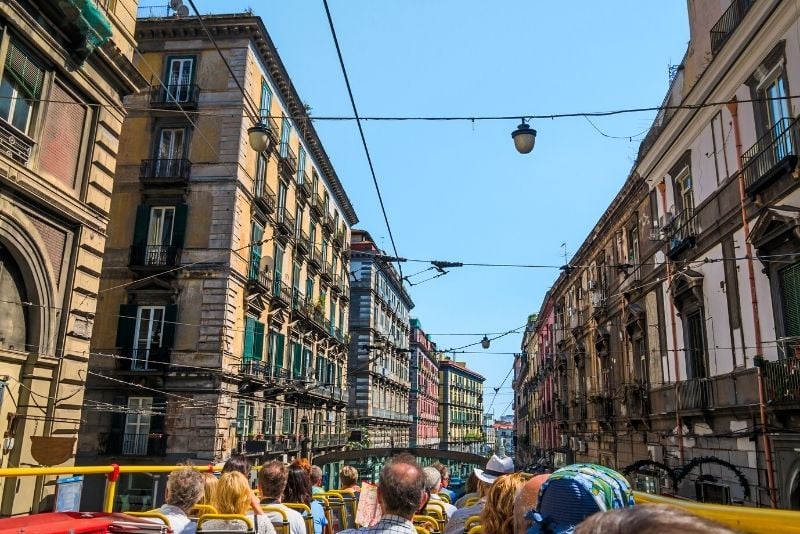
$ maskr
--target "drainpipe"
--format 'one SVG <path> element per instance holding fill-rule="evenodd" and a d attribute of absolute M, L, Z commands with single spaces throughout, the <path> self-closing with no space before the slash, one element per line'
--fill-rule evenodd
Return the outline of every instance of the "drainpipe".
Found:
<path fill-rule="evenodd" d="M 680 464 L 683 465 L 685 460 L 685 455 L 681 415 L 680 414 L 680 396 L 679 392 L 680 382 L 679 360 L 677 344 L 677 334 L 675 316 L 675 307 L 673 299 L 669 298 L 671 330 L 671 334 L 673 345 L 673 356 L 675 380 L 676 423 Z M 667 214 L 666 187 L 665 181 L 663 179 L 657 186 L 661 198 L 663 213 Z M 668 283 L 672 283 L 672 270 L 670 261 L 666 261 L 666 271 Z"/>
<path fill-rule="evenodd" d="M 728 109 L 731 114 L 735 140 L 741 212 L 749 282 L 754 323 L 756 350 L 754 361 L 757 372 L 760 422 L 767 472 L 768 489 L 772 508 L 778 508 L 771 445 L 767 431 L 767 421 L 764 385 L 763 366 L 762 338 L 753 262 L 752 247 L 750 240 L 750 232 L 746 209 L 746 199 L 743 169 L 743 148 L 741 140 L 738 112 L 738 102 L 735 98 L 727 104 Z"/>

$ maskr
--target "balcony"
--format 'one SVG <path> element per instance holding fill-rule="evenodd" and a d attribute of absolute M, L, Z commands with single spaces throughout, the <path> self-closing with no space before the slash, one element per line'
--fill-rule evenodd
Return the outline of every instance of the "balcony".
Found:
<path fill-rule="evenodd" d="M 710 31 L 710 35 L 712 54 L 716 55 L 740 23 L 753 4 L 755 0 L 733 0 L 730 6 L 715 24 Z"/>
<path fill-rule="evenodd" d="M 312 194 L 311 184 L 309 180 L 308 174 L 304 171 L 298 171 L 296 176 L 297 184 L 297 191 L 300 196 L 306 199 L 310 198 Z"/>
<path fill-rule="evenodd" d="M 341 293 L 342 290 L 341 285 L 341 276 L 337 274 L 332 275 L 331 284 L 331 291 L 337 293 Z"/>
<path fill-rule="evenodd" d="M 257 293 L 264 293 L 268 292 L 271 286 L 271 277 L 269 273 L 266 269 L 259 269 L 259 261 L 252 260 L 248 272 L 247 290 L 250 294 Z"/>
<path fill-rule="evenodd" d="M 271 295 L 273 304 L 288 307 L 291 303 L 292 299 L 291 294 L 291 289 L 278 278 L 272 279 L 272 286 Z"/>
<path fill-rule="evenodd" d="M 240 450 L 247 455 L 261 455 L 274 451 L 274 436 L 259 436 L 257 435 L 243 440 L 241 443 Z"/>
<path fill-rule="evenodd" d="M 684 251 L 690 248 L 694 247 L 699 231 L 695 215 L 695 210 L 692 208 L 686 208 L 677 215 L 669 225 L 667 233 L 668 237 L 668 250 L 667 255 L 670 259 L 674 259 Z"/>
<path fill-rule="evenodd" d="M 120 370 L 142 372 L 161 372 L 166 371 L 169 366 L 170 360 L 171 349 L 167 347 L 155 347 L 151 348 L 136 348 L 126 351 L 121 360 Z"/>
<path fill-rule="evenodd" d="M 309 305 L 303 293 L 293 287 L 292 292 L 292 299 L 291 306 L 292 312 L 300 316 L 305 317 L 309 317 Z"/>
<path fill-rule="evenodd" d="M 178 254 L 179 248 L 172 245 L 135 245 L 130 247 L 130 255 L 129 266 L 133 269 L 138 269 L 155 270 L 171 268 L 177 266 Z"/>
<path fill-rule="evenodd" d="M 0 119 L 0 152 L 17 162 L 23 165 L 29 160 L 34 143 L 31 139 L 4 121 Z"/>
<path fill-rule="evenodd" d="M 168 435 L 161 433 L 148 433 L 136 434 L 112 432 L 101 434 L 99 453 L 109 455 L 152 457 L 161 457 L 166 456 Z"/>
<path fill-rule="evenodd" d="M 625 417 L 630 420 L 644 420 L 649 414 L 647 391 L 647 387 L 643 384 L 636 382 L 624 384 L 624 393 L 623 408 Z"/>
<path fill-rule="evenodd" d="M 605 422 L 610 422 L 614 416 L 614 406 L 613 399 L 611 396 L 604 394 L 590 396 L 590 401 L 593 407 L 593 418 L 597 421 L 602 423 Z"/>
<path fill-rule="evenodd" d="M 789 403 L 796 403 L 800 401 L 800 359 L 794 354 L 800 347 L 796 341 L 791 351 L 789 357 L 775 361 L 766 361 L 763 369 L 767 400 L 770 404 Z"/>
<path fill-rule="evenodd" d="M 191 162 L 187 159 L 144 159 L 140 165 L 140 181 L 146 185 L 165 185 L 169 186 L 184 185 L 188 182 L 191 172 Z"/>
<path fill-rule="evenodd" d="M 267 214 L 275 212 L 276 200 L 276 194 L 264 180 L 258 180 L 255 182 L 254 193 L 254 200 L 259 207 Z"/>
<path fill-rule="evenodd" d="M 243 379 L 265 383 L 285 383 L 288 378 L 288 371 L 283 368 L 273 366 L 262 360 L 251 360 L 242 362 L 238 367 L 239 376 Z"/>
<path fill-rule="evenodd" d="M 324 201 L 323 196 L 315 192 L 312 192 L 310 203 L 312 211 L 319 217 L 322 217 L 324 210 Z"/>
<path fill-rule="evenodd" d="M 289 145 L 288 143 L 281 143 L 279 151 L 279 170 L 281 175 L 286 181 L 290 181 L 295 176 L 297 168 L 297 156 Z"/>
<path fill-rule="evenodd" d="M 312 243 L 310 243 L 311 248 L 308 259 L 309 264 L 313 267 L 318 268 L 321 266 L 321 250 Z"/>
<path fill-rule="evenodd" d="M 300 232 L 296 232 L 296 252 L 301 255 L 307 254 L 311 251 L 312 245 L 310 239 L 309 234 L 303 230 L 298 231 Z"/>
<path fill-rule="evenodd" d="M 327 281 L 331 282 L 333 278 L 333 268 L 331 263 L 327 261 L 324 261 L 321 269 L 320 276 Z"/>
<path fill-rule="evenodd" d="M 344 242 L 344 237 L 345 233 L 343 230 L 339 229 L 334 233 L 333 240 L 333 245 L 337 247 L 337 248 L 341 248 L 343 246 Z"/>
<path fill-rule="evenodd" d="M 714 407 L 714 399 L 712 387 L 712 380 L 707 378 L 693 378 L 679 383 L 680 406 L 681 410 L 702 410 Z"/>
<path fill-rule="evenodd" d="M 278 208 L 276 215 L 276 225 L 281 234 L 285 236 L 293 234 L 295 230 L 295 219 L 289 212 L 287 208 L 283 207 L 284 208 Z"/>
<path fill-rule="evenodd" d="M 280 135 L 280 128 L 277 122 L 273 118 L 269 117 L 263 117 L 262 115 L 261 121 L 267 125 L 268 133 L 270 140 L 273 144 L 273 146 L 278 144 L 278 142 Z"/>
<path fill-rule="evenodd" d="M 164 86 L 162 85 L 150 87 L 150 107 L 162 109 L 196 109 L 199 99 L 200 88 L 195 84 L 173 84 Z"/>
<path fill-rule="evenodd" d="M 745 187 L 746 192 L 752 199 L 758 193 L 781 176 L 794 170 L 798 161 L 798 143 L 800 139 L 798 135 L 798 119 L 783 118 L 779 121 L 749 149 L 742 156 Z"/>
<path fill-rule="evenodd" d="M 334 225 L 333 218 L 329 213 L 324 213 L 322 219 L 322 224 L 323 228 L 328 235 L 332 233 L 334 229 Z"/>

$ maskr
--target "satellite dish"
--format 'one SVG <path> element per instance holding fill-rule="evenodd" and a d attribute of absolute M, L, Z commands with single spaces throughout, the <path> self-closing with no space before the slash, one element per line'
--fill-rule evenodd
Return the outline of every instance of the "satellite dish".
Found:
<path fill-rule="evenodd" d="M 177 11 L 179 7 L 183 5 L 183 4 L 182 0 L 170 0 L 170 8 Z"/>
<path fill-rule="evenodd" d="M 176 15 L 182 17 L 187 16 L 189 15 L 189 11 L 188 7 L 184 5 L 180 5 L 176 10 Z"/>

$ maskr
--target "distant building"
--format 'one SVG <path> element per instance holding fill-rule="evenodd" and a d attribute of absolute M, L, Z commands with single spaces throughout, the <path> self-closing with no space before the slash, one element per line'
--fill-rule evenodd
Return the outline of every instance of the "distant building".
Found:
<path fill-rule="evenodd" d="M 496 450 L 496 446 L 497 442 L 496 438 L 496 434 L 494 426 L 494 414 L 488 413 L 483 415 L 483 419 L 484 449 L 482 452 L 487 453 Z"/>
<path fill-rule="evenodd" d="M 503 452 L 508 455 L 513 452 L 514 423 L 510 421 L 493 421 L 492 430 L 496 437 L 496 449 Z"/>
<path fill-rule="evenodd" d="M 466 367 L 466 363 L 454 361 L 446 358 L 439 362 L 440 376 L 439 396 L 441 449 L 468 452 L 480 454 L 484 442 L 483 429 L 483 383 L 485 379 L 482 375 Z"/>
<path fill-rule="evenodd" d="M 438 357 L 436 351 L 436 345 L 424 331 L 418 319 L 411 319 L 411 342 L 410 373 L 411 385 L 409 407 L 409 412 L 412 418 L 412 425 L 410 431 L 410 447 L 438 447 L 440 441 L 439 428 L 439 378 Z"/>
<path fill-rule="evenodd" d="M 350 338 L 348 368 L 351 384 L 348 411 L 348 422 L 351 428 L 360 430 L 362 440 L 368 440 L 370 447 L 408 447 L 412 417 L 409 413 L 409 397 L 411 386 L 409 357 L 410 323 L 409 314 L 414 305 L 394 267 L 381 256 L 383 252 L 377 247 L 369 232 L 362 230 L 353 230 L 352 235 L 350 270 L 352 274 L 350 318 Z"/>

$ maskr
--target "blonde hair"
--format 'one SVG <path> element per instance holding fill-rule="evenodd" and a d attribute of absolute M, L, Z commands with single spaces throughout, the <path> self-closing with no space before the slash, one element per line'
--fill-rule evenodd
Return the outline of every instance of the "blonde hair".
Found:
<path fill-rule="evenodd" d="M 359 475 L 357 470 L 353 466 L 345 465 L 340 471 L 339 476 L 341 485 L 346 488 L 357 484 L 358 479 Z"/>
<path fill-rule="evenodd" d="M 525 484 L 525 479 L 520 472 L 497 477 L 488 492 L 486 504 L 481 514 L 481 523 L 484 532 L 495 534 L 514 534 L 514 502 L 517 491 Z"/>
<path fill-rule="evenodd" d="M 223 474 L 220 478 L 216 486 L 214 493 L 213 505 L 220 514 L 231 514 L 244 515 L 249 510 L 251 501 L 250 488 L 247 478 L 238 471 L 232 471 Z"/>
<path fill-rule="evenodd" d="M 214 475 L 210 473 L 203 473 L 204 489 L 204 495 L 199 504 L 209 505 L 213 505 L 217 485 L 218 483 L 218 478 Z"/>

